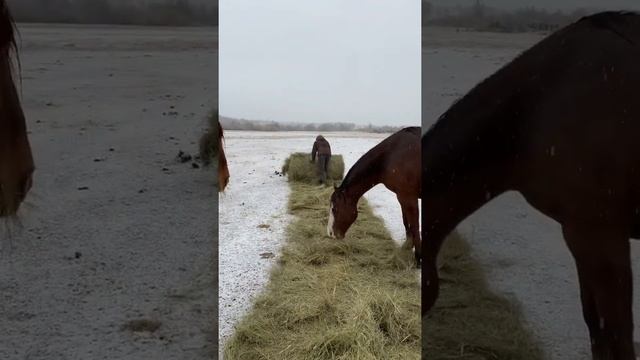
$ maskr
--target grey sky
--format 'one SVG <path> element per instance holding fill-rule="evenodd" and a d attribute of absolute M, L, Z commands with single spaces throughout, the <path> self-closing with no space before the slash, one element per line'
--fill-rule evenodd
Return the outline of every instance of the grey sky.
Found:
<path fill-rule="evenodd" d="M 554 10 L 558 9 L 563 10 L 571 10 L 579 8 L 595 8 L 611 10 L 627 9 L 628 10 L 640 10 L 640 1 L 636 0 L 547 0 L 485 0 L 482 2 L 486 5 L 499 8 L 510 9 L 532 6 Z M 467 5 L 475 3 L 475 0 L 429 0 L 435 5 L 444 6 Z"/>
<path fill-rule="evenodd" d="M 311 1 L 289 0 L 220 0 L 219 57 L 219 71 L 220 113 L 224 116 L 292 122 L 349 122 L 365 125 L 420 125 L 421 54 L 420 0 L 325 0 Z"/>

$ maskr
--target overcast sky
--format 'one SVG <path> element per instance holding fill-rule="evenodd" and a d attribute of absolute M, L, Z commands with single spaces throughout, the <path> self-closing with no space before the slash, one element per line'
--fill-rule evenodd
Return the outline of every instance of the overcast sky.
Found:
<path fill-rule="evenodd" d="M 640 1 L 636 0 L 483 0 L 484 4 L 489 6 L 507 9 L 511 9 L 532 6 L 540 8 L 567 10 L 572 10 L 578 8 L 586 8 L 619 9 L 640 10 Z M 437 5 L 444 6 L 467 5 L 474 4 L 476 0 L 428 0 Z"/>
<path fill-rule="evenodd" d="M 315 1 L 285 0 L 220 0 L 219 57 L 219 68 L 220 115 L 233 117 L 291 122 L 350 122 L 365 125 L 420 125 L 421 47 L 420 0 L 319 0 Z"/>

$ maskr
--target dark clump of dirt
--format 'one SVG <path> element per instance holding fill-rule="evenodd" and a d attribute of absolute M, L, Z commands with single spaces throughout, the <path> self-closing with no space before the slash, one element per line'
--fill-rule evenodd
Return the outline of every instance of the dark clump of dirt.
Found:
<path fill-rule="evenodd" d="M 186 163 L 192 160 L 192 156 L 188 153 L 183 152 L 185 151 L 180 150 L 176 158 L 181 163 Z"/>
<path fill-rule="evenodd" d="M 152 333 L 156 331 L 161 327 L 162 323 L 159 321 L 147 319 L 138 319 L 129 321 L 122 326 L 122 330 L 126 331 L 137 332 L 145 332 Z"/>

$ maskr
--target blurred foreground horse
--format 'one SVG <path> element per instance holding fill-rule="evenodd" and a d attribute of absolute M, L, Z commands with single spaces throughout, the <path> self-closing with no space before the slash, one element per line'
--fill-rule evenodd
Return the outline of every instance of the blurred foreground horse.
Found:
<path fill-rule="evenodd" d="M 27 133 L 25 119 L 14 81 L 12 56 L 17 54 L 15 38 L 15 26 L 5 0 L 0 0 L 0 217 L 7 217 L 14 216 L 31 188 L 34 165 Z"/>
<path fill-rule="evenodd" d="M 223 192 L 228 184 L 230 176 L 223 143 L 224 135 L 223 129 L 220 123 L 217 110 L 210 115 L 210 127 L 207 133 L 202 138 L 200 144 L 200 156 L 205 165 L 209 165 L 212 159 L 217 157 L 218 161 L 218 186 L 219 192 Z"/>
<path fill-rule="evenodd" d="M 425 264 L 423 278 L 423 316 L 432 308 L 438 295 L 439 281 L 436 262 L 438 253 L 447 235 L 462 221 L 492 199 L 507 191 L 519 191 L 532 206 L 561 224 L 565 240 L 576 262 L 584 317 L 590 334 L 593 359 L 635 360 L 633 341 L 632 280 L 629 238 L 640 238 L 640 14 L 608 12 L 589 16 L 552 34 L 477 86 L 452 106 L 422 138 L 423 233 Z"/>

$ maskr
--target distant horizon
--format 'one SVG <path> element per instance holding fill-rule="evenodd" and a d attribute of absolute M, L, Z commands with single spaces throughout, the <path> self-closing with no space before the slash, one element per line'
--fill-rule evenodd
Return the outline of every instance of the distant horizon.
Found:
<path fill-rule="evenodd" d="M 640 3 L 636 0 L 609 0 L 605 2 L 601 0 L 565 0 L 561 1 L 553 0 L 483 0 L 482 3 L 487 6 L 503 10 L 515 10 L 530 7 L 552 11 L 558 10 L 565 11 L 570 11 L 583 9 L 592 10 L 640 10 Z M 426 0 L 434 5 L 440 7 L 472 6 L 476 0 Z"/>
<path fill-rule="evenodd" d="M 219 114 L 219 119 L 226 119 L 240 121 L 244 121 L 258 123 L 275 123 L 283 125 L 316 125 L 339 124 L 352 124 L 356 126 L 356 128 L 365 128 L 370 126 L 379 128 L 382 127 L 405 127 L 420 126 L 413 124 L 405 123 L 407 124 L 397 123 L 382 123 L 376 124 L 372 123 L 348 121 L 340 121 L 336 120 L 326 121 L 316 121 L 312 122 L 298 121 L 293 120 L 289 121 L 279 120 L 262 119 L 258 119 L 239 117 Z"/>

